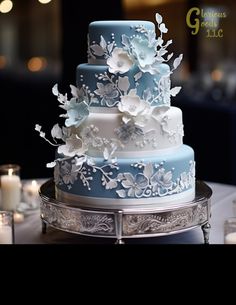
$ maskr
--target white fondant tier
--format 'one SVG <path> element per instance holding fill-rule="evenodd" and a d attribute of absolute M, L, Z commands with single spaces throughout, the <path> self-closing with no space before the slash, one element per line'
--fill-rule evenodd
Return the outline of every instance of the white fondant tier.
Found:
<path fill-rule="evenodd" d="M 156 113 L 155 116 L 150 116 L 145 126 L 141 129 L 133 125 L 123 124 L 122 119 L 122 114 L 115 108 L 104 110 L 106 109 L 96 108 L 91 108 L 90 114 L 79 128 L 77 131 L 78 136 L 88 145 L 88 155 L 98 157 L 103 155 L 104 146 L 111 147 L 113 142 L 117 147 L 115 152 L 115 156 L 124 158 L 128 158 L 132 157 L 134 152 L 136 157 L 141 156 L 149 156 L 166 153 L 170 151 L 173 151 L 181 145 L 183 136 L 182 111 L 176 107 L 171 107 L 165 112 Z"/>

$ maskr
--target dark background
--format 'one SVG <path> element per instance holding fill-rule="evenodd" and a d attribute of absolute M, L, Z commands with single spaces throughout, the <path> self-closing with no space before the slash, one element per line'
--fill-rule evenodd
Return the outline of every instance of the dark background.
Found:
<path fill-rule="evenodd" d="M 218 68 L 219 57 L 224 64 L 230 57 L 231 62 L 235 63 L 235 55 L 224 53 L 226 48 L 221 48 L 221 44 L 227 47 L 228 39 L 232 45 L 234 38 L 232 32 L 215 46 L 207 59 L 203 57 L 208 53 L 206 43 L 216 43 L 207 41 L 200 35 L 192 36 L 185 24 L 186 13 L 190 7 L 216 3 L 223 6 L 231 13 L 235 7 L 234 1 L 166 1 L 166 5 L 152 7 L 136 10 L 132 8 L 128 11 L 124 9 L 124 3 L 119 0 L 84 1 L 83 5 L 77 0 L 53 0 L 58 2 L 59 11 L 58 24 L 55 31 L 59 33 L 60 39 L 57 58 L 60 62 L 60 69 L 55 71 L 49 69 L 40 73 L 31 73 L 12 67 L 8 70 L 0 69 L 0 93 L 1 109 L 0 132 L 1 137 L 0 164 L 11 163 L 16 163 L 20 165 L 22 178 L 29 178 L 48 177 L 52 176 L 52 170 L 46 168 L 46 163 L 53 161 L 55 152 L 54 148 L 40 138 L 34 129 L 36 123 L 41 125 L 50 138 L 50 131 L 53 125 L 58 122 L 60 111 L 56 97 L 52 95 L 51 90 L 54 84 L 58 83 L 61 92 L 69 92 L 69 84 L 75 84 L 75 69 L 78 64 L 87 61 L 87 32 L 89 22 L 96 20 L 117 19 L 148 19 L 154 21 L 153 17 L 157 10 L 162 14 L 169 29 L 169 34 L 174 40 L 173 49 L 179 53 L 184 53 L 185 57 L 182 69 L 172 82 L 183 85 L 183 90 L 171 103 L 181 108 L 183 112 L 184 127 L 185 133 L 184 142 L 194 148 L 197 167 L 197 179 L 227 183 L 236 184 L 236 111 L 235 94 L 226 99 L 223 81 L 214 83 L 217 87 L 205 88 L 201 72 L 207 67 L 213 69 Z M 23 0 L 14 2 L 14 9 L 22 12 L 18 19 L 30 18 L 30 11 L 26 9 L 32 0 Z M 25 48 L 19 48 L 23 59 L 29 51 L 27 35 L 23 35 L 26 39 L 24 43 Z M 220 54 L 210 67 L 207 63 L 216 52 Z M 230 31 L 230 23 L 234 18 L 229 16 L 226 26 Z M 41 34 L 33 38 L 40 42 L 45 34 Z M 189 88 L 189 84 L 193 83 L 194 76 L 196 88 Z M 20 30 L 24 33 L 29 30 L 26 25 Z M 55 32 L 51 31 L 51 38 L 53 41 Z M 49 15 L 42 23 L 51 18 Z M 6 16 L 0 16 L 0 21 Z M 198 96 L 195 92 L 204 94 Z M 205 61 L 205 66 L 200 64 Z"/>

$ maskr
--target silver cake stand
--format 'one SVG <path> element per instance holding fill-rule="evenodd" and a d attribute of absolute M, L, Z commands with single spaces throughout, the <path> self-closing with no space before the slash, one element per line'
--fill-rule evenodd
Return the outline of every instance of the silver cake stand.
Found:
<path fill-rule="evenodd" d="M 193 201 L 186 203 L 181 203 L 177 205 L 169 205 L 161 207 L 153 205 L 151 208 L 143 207 L 115 209 L 92 207 L 87 207 L 83 206 L 77 207 L 56 200 L 54 190 L 55 186 L 53 180 L 49 180 L 42 185 L 40 189 L 41 202 L 40 205 L 41 210 L 42 232 L 46 234 L 47 225 L 66 232 L 88 236 L 108 238 L 115 238 L 117 244 L 122 244 L 124 238 L 140 238 L 155 237 L 183 232 L 197 227 L 201 227 L 204 239 L 204 243 L 208 244 L 209 240 L 210 226 L 209 222 L 210 216 L 210 199 L 213 192 L 208 185 L 201 181 L 196 181 L 196 195 Z"/>

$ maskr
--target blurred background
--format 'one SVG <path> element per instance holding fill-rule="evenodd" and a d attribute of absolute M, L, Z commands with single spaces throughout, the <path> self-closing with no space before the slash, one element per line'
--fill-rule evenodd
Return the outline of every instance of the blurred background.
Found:
<path fill-rule="evenodd" d="M 183 141 L 193 147 L 197 164 L 197 178 L 209 181 L 236 184 L 236 40 L 234 34 L 236 26 L 236 2 L 232 0 L 133 0 L 109 0 L 85 1 L 81 6 L 81 1 L 71 0 L 0 0 L 0 100 L 2 105 L 0 124 L 0 164 L 15 163 L 20 164 L 22 178 L 52 177 L 52 170 L 46 168 L 46 163 L 54 160 L 54 148 L 40 138 L 33 128 L 37 122 L 49 136 L 53 125 L 58 122 L 60 111 L 56 97 L 52 95 L 51 89 L 56 82 L 61 92 L 69 92 L 69 84 L 75 84 L 75 69 L 78 64 L 87 61 L 87 31 L 89 22 L 96 20 L 137 19 L 149 20 L 155 22 L 155 12 L 162 14 L 169 31 L 165 36 L 166 40 L 173 39 L 174 43 L 167 49 L 176 55 L 183 53 L 184 59 L 181 65 L 175 72 L 172 78 L 173 84 L 182 85 L 181 93 L 172 100 L 172 105 L 182 108 L 185 134 Z M 226 17 L 215 18 L 214 33 L 209 23 L 209 28 L 201 28 L 195 36 L 191 34 L 191 30 L 186 23 L 186 14 L 193 6 L 208 11 L 225 13 Z M 201 22 L 210 22 L 209 16 L 200 16 Z M 194 15 L 190 20 L 194 24 Z"/>

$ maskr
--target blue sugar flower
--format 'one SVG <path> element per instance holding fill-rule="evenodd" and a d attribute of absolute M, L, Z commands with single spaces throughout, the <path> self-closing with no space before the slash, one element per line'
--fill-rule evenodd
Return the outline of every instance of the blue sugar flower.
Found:
<path fill-rule="evenodd" d="M 66 127 L 69 127 L 73 126 L 77 128 L 87 117 L 89 114 L 89 107 L 87 103 L 85 101 L 79 102 L 78 101 L 76 98 L 72 98 L 69 105 L 67 109 L 67 115 L 68 117 L 65 122 Z"/>
<path fill-rule="evenodd" d="M 155 59 L 156 53 L 156 48 L 155 44 L 152 46 L 151 47 L 147 39 L 144 39 L 140 37 L 136 37 L 132 39 L 131 43 L 132 53 L 136 59 L 138 64 L 141 71 L 144 69 L 145 69 L 143 72 L 147 72 L 146 71 L 145 67 L 150 66 L 155 62 L 156 58 Z"/>

